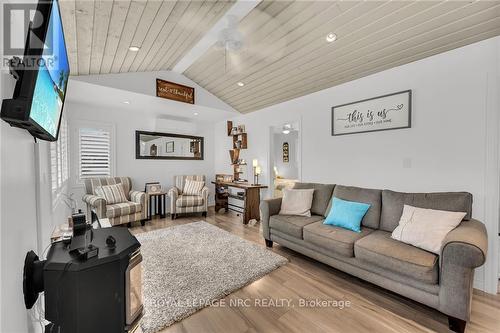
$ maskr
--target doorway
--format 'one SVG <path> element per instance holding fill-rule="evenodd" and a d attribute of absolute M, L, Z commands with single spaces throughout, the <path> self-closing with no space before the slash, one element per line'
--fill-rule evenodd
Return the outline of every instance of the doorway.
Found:
<path fill-rule="evenodd" d="M 270 187 L 272 198 L 281 197 L 283 189 L 293 187 L 294 183 L 301 180 L 301 138 L 300 121 L 289 121 L 276 126 L 272 126 L 270 132 L 271 137 L 270 144 L 271 144 L 270 151 Z"/>

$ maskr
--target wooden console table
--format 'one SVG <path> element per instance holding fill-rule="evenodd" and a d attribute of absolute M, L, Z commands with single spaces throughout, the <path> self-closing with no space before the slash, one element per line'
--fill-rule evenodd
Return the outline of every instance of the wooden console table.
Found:
<path fill-rule="evenodd" d="M 246 224 L 253 219 L 260 220 L 260 214 L 259 210 L 260 200 L 260 190 L 268 187 L 264 185 L 253 185 L 248 183 L 228 182 L 219 182 L 211 181 L 215 186 L 215 190 L 216 212 L 221 209 L 224 208 L 226 212 L 229 210 L 233 210 L 243 214 L 243 223 Z M 228 201 L 230 197 L 244 201 L 244 204 L 241 211 L 235 209 L 231 209 L 231 206 Z M 241 189 L 245 192 L 243 196 L 229 194 L 227 190 L 229 187 Z"/>

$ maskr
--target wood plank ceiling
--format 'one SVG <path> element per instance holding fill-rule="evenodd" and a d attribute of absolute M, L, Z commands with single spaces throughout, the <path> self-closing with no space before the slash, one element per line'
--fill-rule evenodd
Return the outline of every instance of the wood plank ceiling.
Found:
<path fill-rule="evenodd" d="M 188 77 L 239 111 L 245 113 L 308 94 L 390 68 L 492 37 L 500 34 L 500 1 L 273 1 L 265 0 L 247 15 L 238 26 L 244 46 L 242 51 L 226 52 L 215 45 L 197 59 L 184 73 Z M 163 70 L 170 70 L 232 6 L 235 0 L 228 1 L 94 0 L 61 0 L 60 4 L 72 71 L 72 75 L 80 75 Z M 325 37 L 330 31 L 338 35 L 335 42 L 327 43 Z M 130 51 L 129 46 L 140 46 L 138 53 Z"/>
<path fill-rule="evenodd" d="M 239 30 L 244 31 L 244 42 L 256 47 L 261 43 L 263 49 L 271 45 L 285 45 L 275 54 L 268 54 L 268 59 L 256 54 L 259 49 L 237 55 L 237 65 L 227 65 L 223 50 L 214 46 L 187 69 L 184 74 L 239 111 L 245 113 L 250 112 L 400 65 L 495 36 L 500 34 L 500 1 L 280 1 L 263 1 L 240 22 Z M 339 37 L 332 43 L 326 43 L 326 37 L 331 31 Z M 243 82 L 244 86 L 238 86 L 237 82 Z M 281 26 L 276 30 L 276 21 Z M 267 16 L 258 15 L 263 11 Z"/>
<path fill-rule="evenodd" d="M 167 70 L 171 69 L 203 36 L 233 4 L 234 0 L 180 1 L 170 0 L 166 1 L 156 0 L 60 0 L 60 5 L 72 75 L 104 74 L 126 72 Z M 129 50 L 129 46 L 137 46 L 141 49 L 136 53 Z"/>

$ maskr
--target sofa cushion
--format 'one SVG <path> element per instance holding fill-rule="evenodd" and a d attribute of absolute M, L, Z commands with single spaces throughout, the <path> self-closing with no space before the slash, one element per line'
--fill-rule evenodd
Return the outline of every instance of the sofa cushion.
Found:
<path fill-rule="evenodd" d="M 311 208 L 311 213 L 317 215 L 322 215 L 326 217 L 328 213 L 327 208 L 331 199 L 333 190 L 336 185 L 330 184 L 308 183 L 300 183 L 298 182 L 294 184 L 294 189 L 314 189 L 313 200 Z"/>
<path fill-rule="evenodd" d="M 97 186 L 95 189 L 95 195 L 96 195 L 105 199 L 107 204 L 111 204 L 122 203 L 127 202 L 127 198 L 122 184 L 112 184 L 114 185 L 109 185 Z"/>
<path fill-rule="evenodd" d="M 382 193 L 382 209 L 380 227 L 381 230 L 392 232 L 397 227 L 403 211 L 404 204 L 416 207 L 423 208 L 448 211 L 463 212 L 467 213 L 464 220 L 470 220 L 472 211 L 472 194 L 465 192 L 448 192 L 426 193 L 410 193 L 396 192 L 385 189 Z"/>
<path fill-rule="evenodd" d="M 304 216 L 311 217 L 311 208 L 313 197 L 314 189 L 283 189 L 283 195 L 281 204 L 280 215 L 291 215 Z"/>
<path fill-rule="evenodd" d="M 205 181 L 199 181 L 188 179 L 185 182 L 184 187 L 181 192 L 185 195 L 194 195 L 198 196 L 201 195 L 201 192 L 205 185 Z"/>
<path fill-rule="evenodd" d="M 122 184 L 123 188 L 128 199 L 130 199 L 129 194 L 132 188 L 131 179 L 130 177 L 98 177 L 94 178 L 84 178 L 85 192 L 87 194 L 92 194 L 96 195 L 95 190 L 96 187 L 100 186 L 118 184 Z"/>
<path fill-rule="evenodd" d="M 118 217 L 136 213 L 142 211 L 142 205 L 138 203 L 134 202 L 130 202 L 128 201 L 126 202 L 119 203 L 108 205 L 106 207 L 106 217 L 109 218 Z"/>
<path fill-rule="evenodd" d="M 322 248 L 326 250 L 325 252 L 332 252 L 347 257 L 354 257 L 354 243 L 358 240 L 374 231 L 373 229 L 362 227 L 359 233 L 339 227 L 324 224 L 321 222 L 315 222 L 304 227 L 303 233 L 303 237 L 305 241 Z"/>
<path fill-rule="evenodd" d="M 318 221 L 323 220 L 323 216 L 317 215 L 313 215 L 309 217 L 300 216 L 284 215 L 274 215 L 270 217 L 269 224 L 271 229 L 275 229 L 279 231 L 294 237 L 301 239 L 303 238 L 303 227 L 307 225 Z"/>
<path fill-rule="evenodd" d="M 358 240 L 354 245 L 355 258 L 368 263 L 374 264 L 386 269 L 412 278 L 430 284 L 438 284 L 438 256 L 429 252 L 407 244 L 398 241 L 391 238 L 391 233 L 378 230 Z"/>
<path fill-rule="evenodd" d="M 181 195 L 177 198 L 176 203 L 176 207 L 195 207 L 200 206 L 204 204 L 204 200 L 203 196 L 193 195 Z"/>
<path fill-rule="evenodd" d="M 333 192 L 333 196 L 345 200 L 359 202 L 369 204 L 371 205 L 368 211 L 364 217 L 362 221 L 362 226 L 368 227 L 374 229 L 378 229 L 379 227 L 380 218 L 382 203 L 381 194 L 382 190 L 346 186 L 340 185 L 336 185 Z M 329 212 L 331 208 L 331 199 L 327 209 L 327 212 Z"/>

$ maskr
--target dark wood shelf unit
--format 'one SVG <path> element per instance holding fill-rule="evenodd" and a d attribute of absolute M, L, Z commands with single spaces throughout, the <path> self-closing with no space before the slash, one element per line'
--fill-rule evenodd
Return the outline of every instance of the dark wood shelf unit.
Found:
<path fill-rule="evenodd" d="M 243 223 L 246 224 L 253 219 L 260 220 L 259 203 L 260 205 L 260 190 L 268 187 L 264 185 L 253 185 L 248 183 L 226 182 L 212 182 L 215 186 L 215 201 L 216 205 L 215 208 L 217 213 L 221 208 L 226 211 L 231 210 L 243 214 Z M 229 187 L 236 188 L 243 191 L 243 195 L 229 193 Z M 241 206 L 229 202 L 230 198 L 239 200 L 243 202 Z"/>
<path fill-rule="evenodd" d="M 247 133 L 238 133 L 240 134 L 236 134 L 232 135 L 233 139 L 233 149 L 247 149 Z M 238 145 L 239 142 L 239 147 Z"/>
<path fill-rule="evenodd" d="M 235 133 L 233 131 L 234 126 L 232 121 L 227 121 L 227 135 L 232 138 L 232 148 L 229 152 L 230 156 L 231 164 L 233 167 L 233 179 L 236 181 L 240 180 L 240 175 L 245 173 L 240 170 L 240 166 L 246 166 L 246 163 L 237 163 L 240 159 L 240 150 L 248 148 L 248 138 L 247 133 L 243 131 Z M 242 125 L 240 128 L 245 129 Z"/>

